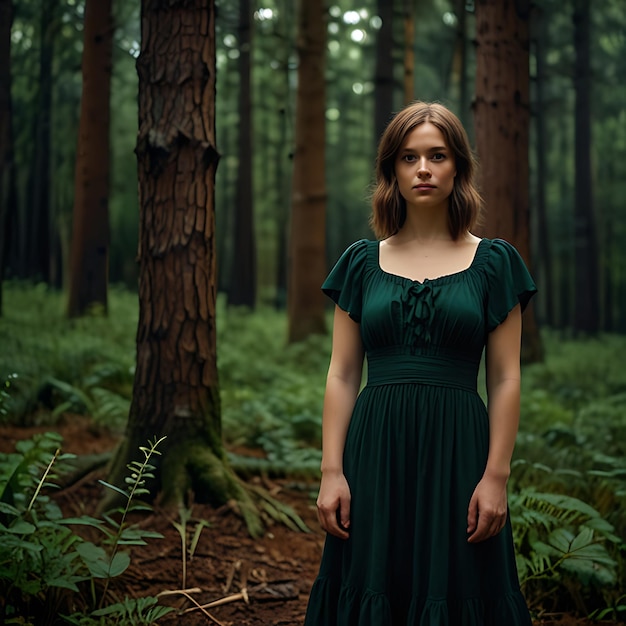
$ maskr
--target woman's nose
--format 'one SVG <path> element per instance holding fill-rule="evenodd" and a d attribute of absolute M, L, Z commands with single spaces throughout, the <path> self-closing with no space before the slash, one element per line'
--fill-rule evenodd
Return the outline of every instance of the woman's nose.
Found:
<path fill-rule="evenodd" d="M 418 162 L 418 168 L 417 173 L 419 177 L 430 177 L 431 173 L 426 160 L 421 158 Z"/>

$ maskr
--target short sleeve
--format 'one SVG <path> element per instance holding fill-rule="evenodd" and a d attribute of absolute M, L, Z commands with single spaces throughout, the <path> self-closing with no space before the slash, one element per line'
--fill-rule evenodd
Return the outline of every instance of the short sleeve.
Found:
<path fill-rule="evenodd" d="M 362 289 L 363 275 L 367 258 L 367 239 L 362 239 L 349 246 L 341 256 L 322 285 L 323 292 L 335 302 L 339 307 L 347 312 L 354 321 L 360 322 L 362 306 Z"/>
<path fill-rule="evenodd" d="M 523 312 L 537 289 L 534 282 L 519 252 L 509 243 L 500 239 L 494 239 L 491 246 L 489 262 L 487 266 L 488 276 L 487 315 L 487 329 L 489 333 L 505 320 L 511 310 L 519 303 Z"/>

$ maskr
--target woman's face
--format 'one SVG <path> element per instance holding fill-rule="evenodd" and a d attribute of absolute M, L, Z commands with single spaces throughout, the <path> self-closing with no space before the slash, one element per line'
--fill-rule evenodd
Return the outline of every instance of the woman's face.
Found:
<path fill-rule="evenodd" d="M 408 133 L 396 157 L 394 168 L 399 190 L 407 205 L 407 210 L 411 207 L 435 207 L 440 205 L 442 209 L 447 210 L 449 197 L 453 189 L 456 172 L 455 156 L 449 148 L 441 131 L 431 123 L 426 122 L 419 125 Z"/>

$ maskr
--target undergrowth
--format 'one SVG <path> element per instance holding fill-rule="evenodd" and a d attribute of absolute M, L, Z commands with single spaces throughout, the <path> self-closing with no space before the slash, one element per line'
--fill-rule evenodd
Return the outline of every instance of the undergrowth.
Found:
<path fill-rule="evenodd" d="M 67 518 L 49 494 L 65 464 L 73 456 L 61 453 L 61 437 L 55 433 L 43 433 L 17 443 L 15 453 L 0 454 L 0 624 L 35 624 L 39 626 L 55 626 L 59 624 L 72 624 L 76 626 L 112 626 L 116 624 L 153 624 L 160 617 L 174 610 L 169 607 L 159 606 L 156 598 L 125 599 L 119 603 L 109 592 L 110 581 L 123 575 L 131 563 L 130 545 L 146 545 L 146 540 L 162 536 L 128 521 L 129 513 L 148 509 L 137 499 L 148 493 L 145 480 L 153 478 L 151 458 L 158 453 L 159 439 L 140 448 L 144 459 L 130 463 L 124 488 L 103 483 L 123 495 L 126 504 L 120 509 L 109 512 L 98 518 L 87 515 Z M 96 529 L 100 540 L 91 542 L 80 533 L 79 528 Z"/>
<path fill-rule="evenodd" d="M 554 333 L 544 332 L 546 362 L 524 367 L 520 429 L 510 481 L 510 501 L 521 581 L 531 607 L 538 611 L 572 611 L 599 619 L 625 620 L 624 582 L 626 575 L 626 370 L 623 366 L 626 336 L 610 336 L 578 340 L 564 339 Z M 0 395 L 0 420 L 21 425 L 33 420 L 52 424 L 64 414 L 86 413 L 104 428 L 123 429 L 131 396 L 137 309 L 135 295 L 112 289 L 109 318 L 97 313 L 72 323 L 63 319 L 63 299 L 56 293 L 9 284 L 5 290 L 5 318 L 0 319 L 0 344 L 10 348 L 0 352 L 0 380 L 10 382 L 9 400 Z M 321 413 L 325 378 L 330 349 L 330 336 L 314 336 L 304 343 L 287 347 L 285 314 L 268 309 L 252 313 L 226 308 L 222 299 L 218 303 L 218 361 L 221 389 L 223 436 L 233 464 L 242 475 L 258 473 L 313 477 L 318 473 L 320 457 Z"/>

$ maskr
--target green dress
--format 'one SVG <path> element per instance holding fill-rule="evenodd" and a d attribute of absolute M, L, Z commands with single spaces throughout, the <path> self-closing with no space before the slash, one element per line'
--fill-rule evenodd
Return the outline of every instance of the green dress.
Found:
<path fill-rule="evenodd" d="M 488 333 L 499 325 L 518 302 L 524 308 L 537 289 L 515 247 L 502 240 L 481 239 L 470 267 L 457 273 L 421 282 L 390 274 L 379 268 L 379 241 L 360 240 L 348 247 L 321 288 L 358 323 L 367 357 L 368 381 L 356 400 L 344 449 L 344 472 L 352 493 L 350 538 L 345 541 L 327 534 L 320 570 L 311 592 L 304 626 L 531 626 L 531 619 L 518 583 L 510 521 L 498 535 L 478 544 L 467 543 L 467 512 L 470 498 L 483 473 L 488 453 L 489 427 L 487 409 L 477 391 L 477 373 Z"/>

